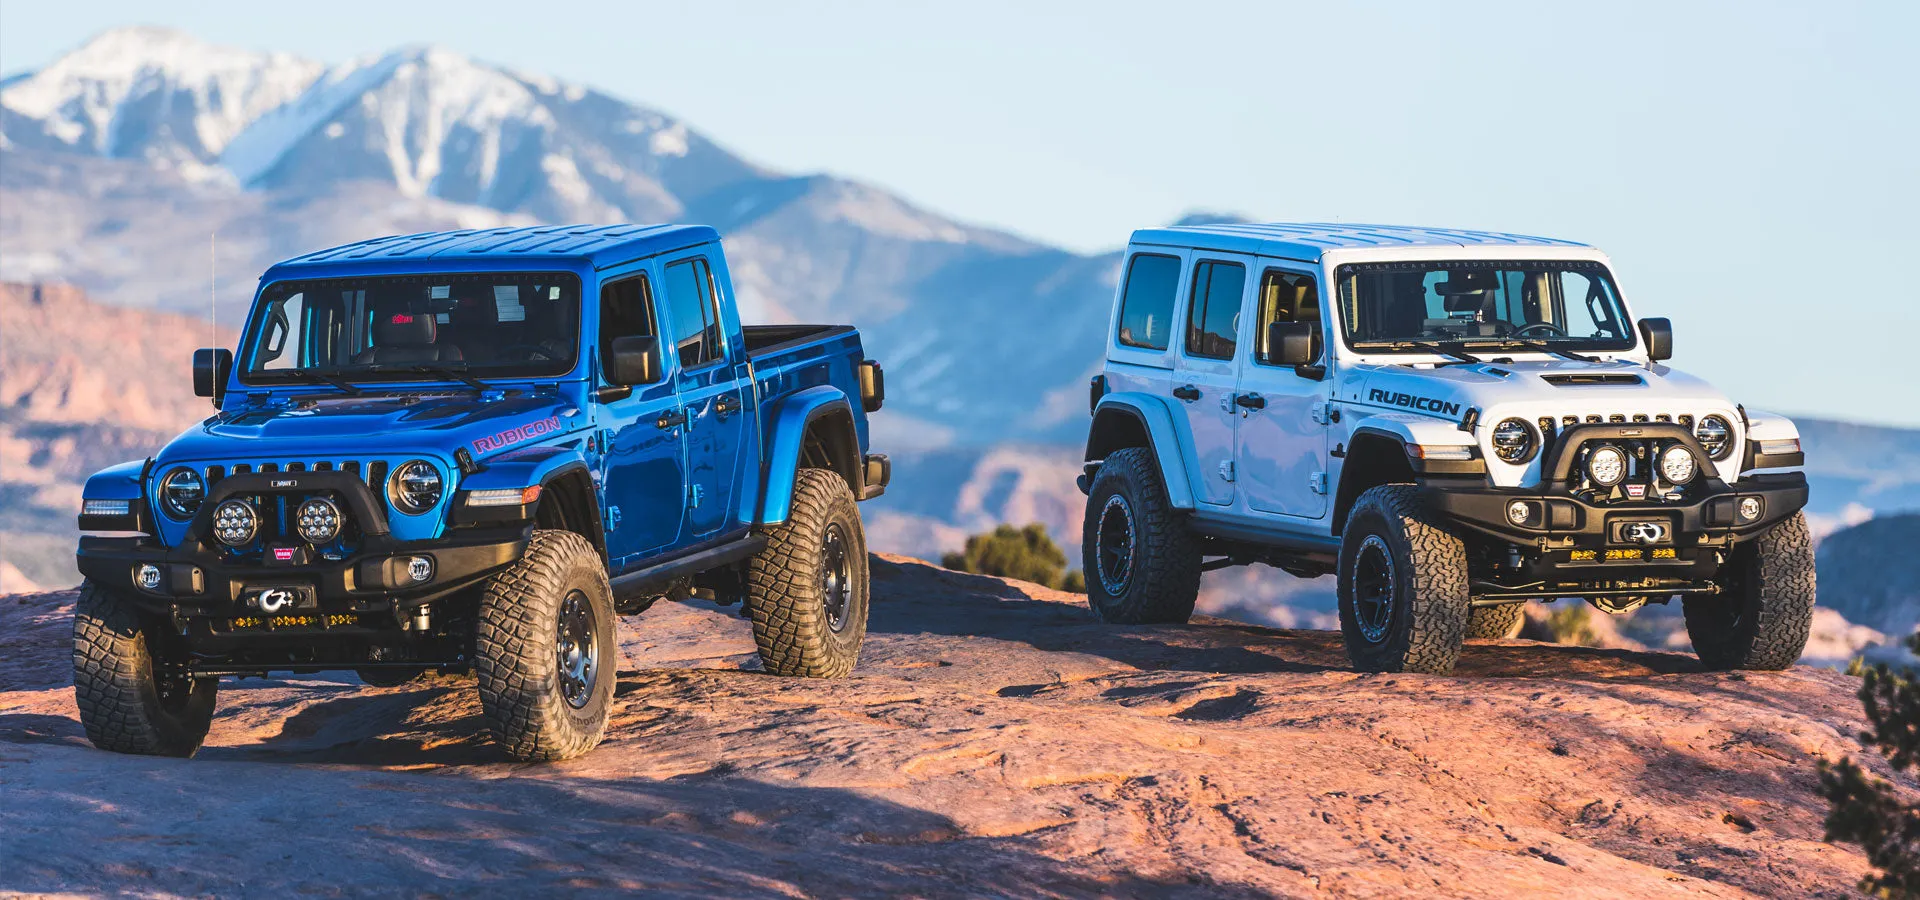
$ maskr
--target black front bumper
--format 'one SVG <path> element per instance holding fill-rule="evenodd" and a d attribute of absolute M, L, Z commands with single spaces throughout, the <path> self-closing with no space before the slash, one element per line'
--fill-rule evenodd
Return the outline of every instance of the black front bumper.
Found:
<path fill-rule="evenodd" d="M 411 542 L 371 539 L 354 556 L 338 561 L 318 559 L 290 564 L 238 563 L 225 559 L 220 551 L 197 544 L 167 548 L 152 537 L 82 537 L 76 557 L 79 570 L 92 583 L 118 591 L 155 613 L 184 616 L 232 616 L 244 614 L 243 601 L 251 592 L 264 587 L 297 588 L 324 610 L 360 612 L 417 606 L 469 586 L 522 558 L 531 536 L 530 524 L 493 528 L 458 529 L 433 541 Z M 142 587 L 137 575 L 146 564 L 157 568 L 161 577 L 157 588 Z M 424 580 L 414 580 L 410 563 L 416 558 L 426 559 L 432 573 Z"/>
<path fill-rule="evenodd" d="M 1753 538 L 1802 509 L 1808 501 L 1808 486 L 1803 472 L 1752 475 L 1732 485 L 1714 480 L 1696 487 L 1685 502 L 1623 502 L 1595 504 L 1563 488 L 1531 489 L 1490 487 L 1482 483 L 1456 484 L 1433 479 L 1421 490 L 1426 507 L 1458 526 L 1512 543 L 1544 550 L 1663 546 L 1676 548 L 1725 547 Z M 1651 545 L 1618 540 L 1616 525 L 1630 522 L 1655 522 L 1665 525 L 1667 538 Z M 1763 509 L 1757 518 L 1744 522 L 1737 511 L 1744 498 L 1758 498 Z M 1530 512 L 1524 524 L 1515 524 L 1508 511 L 1516 501 L 1527 505 Z"/>

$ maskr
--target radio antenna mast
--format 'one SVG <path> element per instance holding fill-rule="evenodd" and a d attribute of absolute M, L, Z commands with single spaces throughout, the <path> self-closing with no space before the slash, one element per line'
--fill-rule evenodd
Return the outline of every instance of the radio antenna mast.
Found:
<path fill-rule="evenodd" d="M 209 243 L 209 290 L 211 333 L 212 339 L 209 346 L 217 349 L 220 345 L 217 328 L 217 278 L 216 255 L 215 251 L 217 231 L 210 232 Z"/>

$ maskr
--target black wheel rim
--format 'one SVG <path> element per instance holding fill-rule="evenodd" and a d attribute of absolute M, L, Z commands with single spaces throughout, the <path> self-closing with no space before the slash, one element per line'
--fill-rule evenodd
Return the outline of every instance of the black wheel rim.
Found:
<path fill-rule="evenodd" d="M 1126 498 L 1118 493 L 1109 496 L 1101 511 L 1096 533 L 1096 560 L 1097 574 L 1104 590 L 1110 597 L 1123 595 L 1130 581 L 1135 541 L 1135 530 L 1131 507 Z"/>
<path fill-rule="evenodd" d="M 1370 643 L 1379 643 L 1386 638 L 1394 615 L 1396 598 L 1395 571 L 1392 555 L 1384 539 L 1377 535 L 1368 535 L 1357 550 L 1349 588 L 1352 599 L 1355 622 L 1362 638 Z"/>
<path fill-rule="evenodd" d="M 577 709 L 585 707 L 591 699 L 598 672 L 598 654 L 595 615 L 590 601 L 581 591 L 572 591 L 563 601 L 558 620 L 556 652 L 559 686 L 568 704 Z"/>
<path fill-rule="evenodd" d="M 827 526 L 823 548 L 822 593 L 829 628 L 834 632 L 842 632 L 848 623 L 853 603 L 853 581 L 847 535 L 838 523 L 831 523 Z"/>

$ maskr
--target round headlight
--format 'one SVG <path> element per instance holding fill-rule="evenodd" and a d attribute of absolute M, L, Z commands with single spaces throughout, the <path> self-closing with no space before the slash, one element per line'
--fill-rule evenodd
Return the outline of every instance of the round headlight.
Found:
<path fill-rule="evenodd" d="M 1594 483 L 1603 487 L 1612 487 L 1624 480 L 1627 470 L 1627 454 L 1620 448 L 1613 445 L 1603 445 L 1592 450 L 1588 455 L 1586 462 L 1587 473 Z"/>
<path fill-rule="evenodd" d="M 389 479 L 388 490 L 390 500 L 396 509 L 407 514 L 418 514 L 426 512 L 439 502 L 444 486 L 438 470 L 431 464 L 423 460 L 415 460 L 404 463 L 395 469 Z"/>
<path fill-rule="evenodd" d="M 1731 426 L 1725 418 L 1717 415 L 1708 415 L 1700 420 L 1695 429 L 1695 438 L 1713 460 L 1723 460 L 1731 452 L 1733 444 Z"/>
<path fill-rule="evenodd" d="M 200 475 L 192 469 L 178 468 L 168 473 L 161 482 L 159 492 L 163 509 L 175 519 L 189 519 L 196 513 L 205 496 L 205 485 Z"/>
<path fill-rule="evenodd" d="M 1660 454 L 1659 463 L 1663 478 L 1672 485 L 1684 485 L 1693 479 L 1697 471 L 1697 465 L 1693 453 L 1682 444 L 1671 444 Z"/>
<path fill-rule="evenodd" d="M 328 498 L 314 497 L 303 502 L 296 510 L 296 529 L 303 539 L 314 544 L 324 544 L 332 540 L 340 534 L 343 515 L 339 507 Z"/>
<path fill-rule="evenodd" d="M 1526 422 L 1517 418 L 1510 418 L 1502 421 L 1494 427 L 1491 437 L 1496 456 L 1509 463 L 1522 463 L 1530 459 L 1535 448 L 1534 434 L 1531 426 Z"/>
<path fill-rule="evenodd" d="M 239 547 L 250 543 L 258 532 L 259 518 L 253 506 L 245 501 L 236 499 L 225 501 L 215 508 L 212 526 L 214 535 L 219 541 L 233 547 Z"/>

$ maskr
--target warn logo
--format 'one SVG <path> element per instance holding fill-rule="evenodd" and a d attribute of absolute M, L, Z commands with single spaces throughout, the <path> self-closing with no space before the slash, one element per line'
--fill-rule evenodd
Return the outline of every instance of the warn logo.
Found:
<path fill-rule="evenodd" d="M 560 420 L 555 416 L 472 441 L 472 445 L 476 453 L 484 454 L 560 430 Z"/>
<path fill-rule="evenodd" d="M 1419 411 L 1438 413 L 1448 417 L 1457 417 L 1461 411 L 1460 403 L 1442 401 L 1438 399 L 1376 389 L 1369 389 L 1369 401 L 1385 405 L 1398 406 Z"/>

